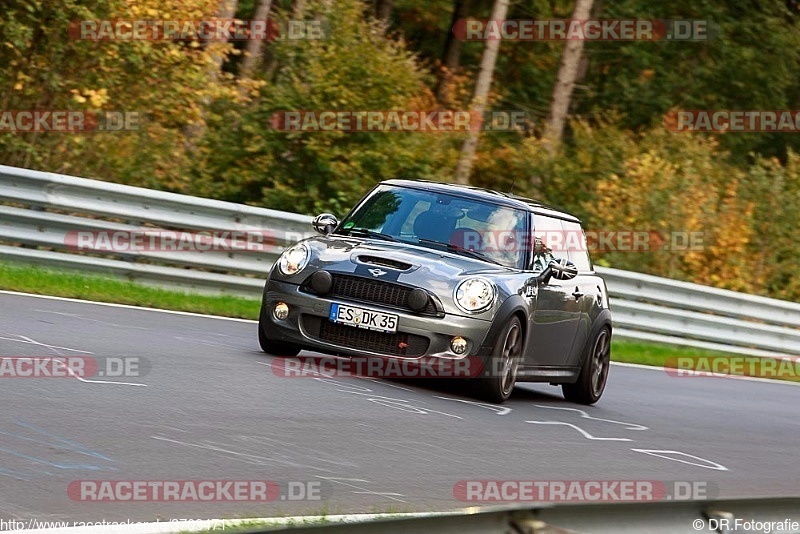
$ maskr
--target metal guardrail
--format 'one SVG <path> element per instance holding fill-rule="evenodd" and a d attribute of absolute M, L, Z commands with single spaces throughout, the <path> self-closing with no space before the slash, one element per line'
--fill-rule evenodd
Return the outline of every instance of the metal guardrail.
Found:
<path fill-rule="evenodd" d="M 670 534 L 756 532 L 784 532 L 788 534 L 800 534 L 798 511 L 800 507 L 800 498 L 769 498 L 708 501 L 688 501 L 586 504 L 537 504 L 526 506 L 473 508 L 456 513 L 429 514 L 421 517 L 380 519 L 372 521 L 300 526 L 286 529 L 296 534 L 403 534 L 425 532 L 448 534 L 504 534 L 508 533 L 533 534 L 641 534 Z M 255 529 L 246 531 L 253 534 L 274 532 L 274 529 Z"/>
<path fill-rule="evenodd" d="M 224 293 L 259 298 L 265 274 L 285 246 L 312 233 L 309 216 L 57 174 L 0 166 L 0 227 L 0 261 L 11 261 L 100 273 L 145 283 L 182 288 L 208 293 Z M 762 356 L 800 356 L 800 304 L 714 288 L 637 273 L 597 267 L 609 286 L 616 336 Z M 263 234 L 266 244 L 257 251 L 239 247 L 230 250 L 180 251 L 142 251 L 78 253 L 68 244 L 73 233 L 99 231 L 156 232 L 160 229 L 180 231 L 247 232 Z"/>

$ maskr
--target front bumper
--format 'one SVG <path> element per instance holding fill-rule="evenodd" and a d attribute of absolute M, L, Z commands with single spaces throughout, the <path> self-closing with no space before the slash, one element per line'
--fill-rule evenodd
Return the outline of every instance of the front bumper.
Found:
<path fill-rule="evenodd" d="M 482 348 L 492 323 L 488 320 L 447 314 L 443 317 L 417 315 L 377 304 L 367 304 L 336 297 L 326 297 L 302 292 L 299 286 L 284 282 L 269 280 L 264 291 L 261 310 L 261 323 L 266 337 L 271 340 L 294 344 L 304 348 L 332 354 L 373 357 L 397 357 L 406 359 L 439 358 L 452 360 L 476 356 L 484 357 L 487 351 Z M 395 314 L 399 317 L 397 334 L 384 334 L 332 323 L 328 319 L 330 307 L 335 302 Z M 450 350 L 450 341 L 455 336 L 461 336 L 469 342 L 466 351 L 459 356 Z M 272 311 L 278 302 L 284 302 L 290 307 L 287 319 L 279 320 L 274 317 Z M 393 346 L 394 342 L 409 345 L 406 349 Z"/>

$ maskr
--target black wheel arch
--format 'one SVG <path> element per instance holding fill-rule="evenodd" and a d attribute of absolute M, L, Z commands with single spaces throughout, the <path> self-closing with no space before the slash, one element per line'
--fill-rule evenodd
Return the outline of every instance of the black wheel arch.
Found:
<path fill-rule="evenodd" d="M 525 300 L 520 295 L 513 295 L 505 300 L 493 318 L 492 323 L 484 339 L 480 349 L 480 355 L 485 356 L 489 355 L 505 325 L 515 315 L 519 317 L 524 338 L 527 344 L 527 336 L 528 322 L 527 318 L 528 306 Z"/>
<path fill-rule="evenodd" d="M 609 343 L 612 338 L 613 332 L 613 324 L 610 310 L 608 308 L 601 310 L 595 319 L 583 347 L 581 348 L 580 359 L 578 362 L 578 368 L 582 368 L 585 359 L 588 353 L 588 347 L 594 343 L 596 337 L 603 328 L 607 328 L 609 331 Z M 578 376 L 574 378 L 577 380 Z"/>

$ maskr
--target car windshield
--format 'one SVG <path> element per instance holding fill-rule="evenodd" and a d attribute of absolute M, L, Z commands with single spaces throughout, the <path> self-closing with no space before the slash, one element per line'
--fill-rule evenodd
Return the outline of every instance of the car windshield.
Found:
<path fill-rule="evenodd" d="M 525 211 L 506 207 L 491 203 L 438 192 L 391 186 L 381 186 L 351 214 L 343 220 L 339 228 L 341 234 L 403 242 L 477 258 L 507 267 L 523 269 L 526 261 L 526 253 L 523 236 L 527 234 L 527 218 Z"/>

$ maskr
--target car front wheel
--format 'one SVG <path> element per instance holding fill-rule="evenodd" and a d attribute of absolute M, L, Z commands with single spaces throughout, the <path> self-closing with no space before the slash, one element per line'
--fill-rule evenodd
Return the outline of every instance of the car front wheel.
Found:
<path fill-rule="evenodd" d="M 562 390 L 565 398 L 572 402 L 589 405 L 596 403 L 602 395 L 607 381 L 610 364 L 610 341 L 611 335 L 608 327 L 603 327 L 595 337 L 592 343 L 587 344 L 587 349 L 584 355 L 582 368 L 578 380 L 573 384 L 562 384 Z"/>
<path fill-rule="evenodd" d="M 481 397 L 491 402 L 501 403 L 509 398 L 516 382 L 517 373 L 524 340 L 520 320 L 515 315 L 507 324 L 496 341 L 488 362 L 488 369 L 484 369 L 485 376 L 479 379 Z"/>

